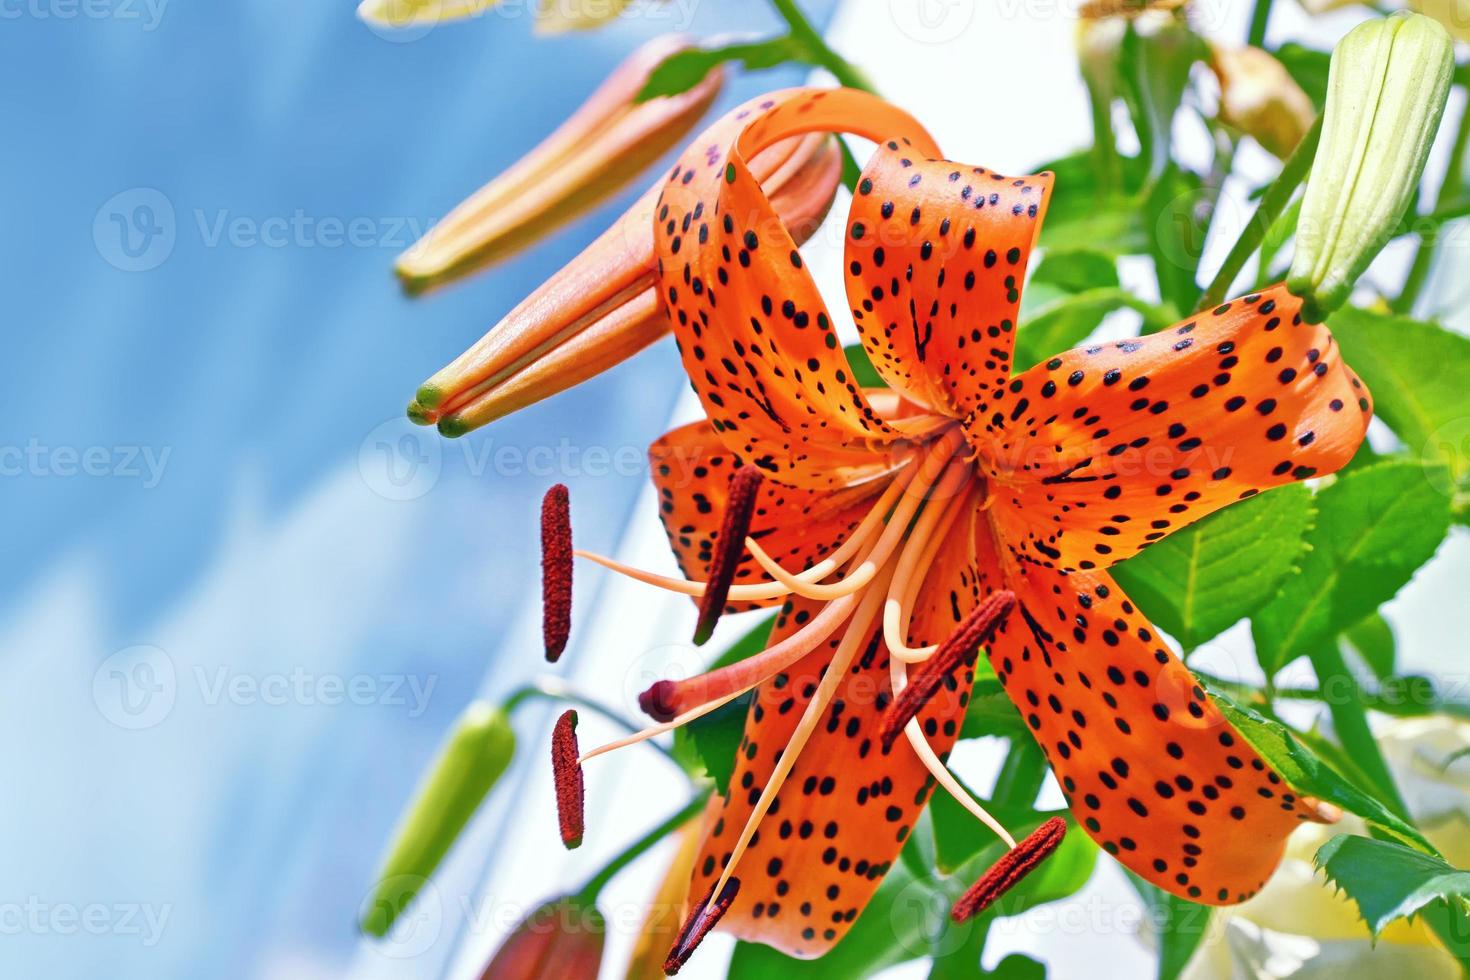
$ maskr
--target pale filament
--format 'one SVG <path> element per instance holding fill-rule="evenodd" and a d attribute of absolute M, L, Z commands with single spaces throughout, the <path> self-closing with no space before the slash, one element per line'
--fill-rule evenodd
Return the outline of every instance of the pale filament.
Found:
<path fill-rule="evenodd" d="M 951 498 L 927 508 L 916 523 L 889 588 L 883 616 L 884 639 L 891 655 L 906 663 L 922 662 L 932 656 L 939 646 L 911 647 L 906 642 L 909 613 L 918 590 L 947 535 L 957 519 L 973 499 L 972 493 L 967 489 Z M 971 478 L 970 463 L 956 459 L 942 482 L 948 482 L 952 472 L 954 480 L 967 481 Z"/>
<path fill-rule="evenodd" d="M 803 585 L 819 583 L 852 558 L 881 527 L 886 535 L 893 522 L 883 523 L 889 510 L 902 494 L 906 499 L 923 496 L 932 484 L 929 472 L 936 465 L 941 465 L 953 455 L 962 440 L 962 434 L 956 426 L 942 434 L 921 459 L 905 464 L 859 525 L 829 557 L 791 578 L 799 580 Z M 624 564 L 606 556 L 578 549 L 573 554 L 641 582 L 676 593 L 701 598 L 708 583 L 658 574 Z M 793 593 L 793 588 L 779 581 L 730 586 L 729 602 L 765 601 L 787 597 Z M 870 579 L 865 578 L 845 589 L 839 585 L 836 596 L 858 589 Z M 920 484 L 916 493 L 909 493 L 914 483 Z"/>
<path fill-rule="evenodd" d="M 867 584 L 877 572 L 877 567 L 871 560 L 865 561 L 856 567 L 852 573 L 840 581 L 826 584 L 809 584 L 787 572 L 761 548 L 754 538 L 747 536 L 744 543 L 754 559 L 769 575 L 796 595 L 817 600 L 831 600 L 853 593 Z"/>
<path fill-rule="evenodd" d="M 941 786 L 962 806 L 999 836 L 1011 848 L 1015 848 L 1016 842 L 1012 835 L 963 787 L 939 758 L 923 733 L 919 720 L 916 716 L 908 722 L 904 730 L 904 734 L 921 762 Z M 907 685 L 907 666 L 897 659 L 890 659 L 890 674 L 895 699 Z"/>
<path fill-rule="evenodd" d="M 909 481 L 918 472 L 920 461 L 914 460 L 904 464 L 859 525 L 830 556 L 793 577 L 805 584 L 818 583 L 855 556 L 882 525 L 883 520 Z M 633 579 L 665 590 L 698 598 L 704 595 L 707 582 L 661 575 L 621 563 L 612 558 L 588 551 L 574 550 L 573 554 Z M 730 586 L 729 601 L 764 601 L 787 597 L 793 590 L 779 581 Z"/>

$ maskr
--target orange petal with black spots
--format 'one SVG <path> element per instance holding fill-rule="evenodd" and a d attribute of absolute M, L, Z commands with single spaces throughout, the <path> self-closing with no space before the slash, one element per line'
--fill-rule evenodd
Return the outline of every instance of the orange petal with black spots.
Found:
<path fill-rule="evenodd" d="M 912 118 L 876 97 L 851 90 L 786 90 L 746 107 L 751 121 L 731 147 L 697 141 L 672 170 L 655 211 L 654 233 L 659 265 L 659 287 L 689 376 L 715 428 L 730 449 L 780 482 L 819 489 L 845 486 L 883 471 L 894 448 L 905 444 L 904 433 L 880 418 L 854 379 L 830 317 L 792 239 L 746 163 L 750 155 L 774 141 L 813 131 L 849 131 L 873 138 L 908 137 L 925 153 L 936 153 L 932 142 Z"/>
<path fill-rule="evenodd" d="M 1237 500 L 1292 481 L 1329 474 L 1347 464 L 1360 444 L 1373 411 L 1369 393 L 1345 362 L 1328 328 L 1301 321 L 1300 302 L 1280 286 L 1228 303 L 1154 335 L 1094 345 L 1058 355 L 994 389 L 966 425 L 993 493 L 992 519 L 1013 558 L 1068 570 L 1100 569 Z"/>
<path fill-rule="evenodd" d="M 1303 820 L 1318 819 L 1316 809 L 1293 791 L 1239 736 L 1188 670 L 1160 640 L 1154 629 L 1105 572 L 1067 574 L 1028 562 L 1007 572 L 1008 586 L 1018 594 L 1018 608 L 987 652 L 992 666 L 1045 753 L 1080 826 L 1107 851 L 1140 876 L 1173 894 L 1206 904 L 1232 904 L 1256 894 L 1278 865 L 1288 835 Z"/>
<path fill-rule="evenodd" d="M 972 166 L 931 159 L 905 140 L 892 140 L 879 146 L 860 178 L 852 204 L 845 242 L 847 296 L 869 357 L 883 378 L 912 398 L 954 417 L 964 417 L 1010 376 L 1016 324 L 1028 259 L 1038 236 L 1053 187 L 1051 173 L 1015 178 Z"/>
<path fill-rule="evenodd" d="M 707 581 L 728 498 L 730 473 L 741 462 L 724 444 L 708 421 L 698 421 L 671 430 L 650 447 L 650 465 L 659 500 L 660 517 L 681 570 L 690 581 Z M 882 473 L 877 478 L 835 491 L 826 492 L 786 486 L 769 479 L 761 485 L 750 534 L 768 554 L 791 573 L 800 573 L 833 553 L 859 524 L 889 484 L 891 473 Z M 745 585 L 771 581 L 748 551 L 742 552 L 732 585 Z M 729 603 L 728 613 L 779 604 L 778 600 Z"/>
<path fill-rule="evenodd" d="M 880 631 L 875 631 L 841 682 L 830 708 L 801 754 L 739 864 L 740 893 L 718 928 L 800 958 L 818 958 L 846 934 L 897 857 L 935 785 L 932 776 L 903 739 L 886 755 L 877 739 L 883 712 L 891 702 L 888 655 Z M 837 635 L 803 660 L 758 688 L 748 715 L 730 786 L 697 859 L 691 894 L 704 894 L 713 886 L 834 652 Z M 940 642 L 978 599 L 967 521 L 927 580 L 910 633 L 913 642 Z M 917 715 L 936 753 L 947 754 L 958 736 L 973 679 L 973 659 Z M 780 616 L 772 641 L 790 633 L 815 612 L 816 604 L 797 598 Z"/>

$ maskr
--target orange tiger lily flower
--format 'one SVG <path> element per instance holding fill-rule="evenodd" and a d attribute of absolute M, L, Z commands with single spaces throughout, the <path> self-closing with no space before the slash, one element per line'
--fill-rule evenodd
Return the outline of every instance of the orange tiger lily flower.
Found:
<path fill-rule="evenodd" d="M 873 124 L 870 98 L 853 92 L 794 90 L 770 96 L 727 148 L 697 142 L 665 181 L 655 221 L 659 292 L 707 420 L 670 431 L 650 451 L 665 527 L 687 580 L 663 577 L 580 552 L 598 563 L 691 597 L 724 593 L 728 609 L 780 606 L 765 652 L 697 678 L 656 683 L 641 700 L 661 724 L 579 755 L 567 768 L 689 721 L 753 691 L 729 792 L 716 802 L 689 893 L 704 898 L 666 964 L 674 971 L 712 925 L 799 957 L 819 957 L 847 932 L 896 858 L 935 786 L 944 788 L 1013 847 L 954 914 L 973 914 L 1057 846 L 1061 827 L 1048 823 L 1018 845 L 951 776 L 943 761 L 959 735 L 980 647 L 1048 758 L 1080 827 L 1128 868 L 1168 892 L 1210 905 L 1244 901 L 1266 882 L 1299 820 L 1335 820 L 1334 808 L 1299 795 L 1250 748 L 1107 571 L 1117 561 L 1241 498 L 1343 467 L 1363 439 L 1372 404 L 1326 328 L 1301 321 L 1298 301 L 1279 286 L 1222 305 L 1154 335 L 1074 349 L 1014 374 L 1012 354 L 1022 283 L 1052 192 L 1051 174 L 1011 177 L 945 160 L 917 124 L 891 114 Z M 868 131 L 888 126 L 860 180 L 844 232 L 847 300 L 868 355 L 891 389 L 863 390 L 856 382 L 815 284 L 747 161 L 749 149 L 817 127 Z M 733 489 L 749 494 L 748 466 L 761 473 L 754 508 L 726 508 Z"/>

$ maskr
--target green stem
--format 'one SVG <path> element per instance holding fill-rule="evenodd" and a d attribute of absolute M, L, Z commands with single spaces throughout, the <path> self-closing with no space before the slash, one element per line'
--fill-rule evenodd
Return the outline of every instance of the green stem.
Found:
<path fill-rule="evenodd" d="M 1251 47 L 1263 48 L 1272 9 L 1272 0 L 1256 0 L 1246 43 Z"/>
<path fill-rule="evenodd" d="M 1217 306 L 1223 301 L 1230 287 L 1251 256 L 1259 248 L 1268 230 L 1285 209 L 1310 170 L 1321 135 L 1322 119 L 1320 115 L 1285 163 L 1279 175 L 1266 190 L 1255 213 L 1232 248 L 1220 270 L 1195 307 L 1201 310 Z"/>
<path fill-rule="evenodd" d="M 576 894 L 575 899 L 578 904 L 591 905 L 595 903 L 602 889 L 621 871 L 659 843 L 665 838 L 702 812 L 710 795 L 711 789 L 706 789 L 694 797 L 688 804 L 614 857 Z"/>
<path fill-rule="evenodd" d="M 1398 815 L 1411 820 L 1406 807 L 1369 726 L 1365 707 L 1358 698 L 1332 698 L 1327 702 L 1338 740 L 1363 773 L 1373 781 L 1384 803 Z M 1344 684 L 1351 686 L 1353 682 L 1340 650 L 1335 642 L 1329 642 L 1311 654 L 1310 658 L 1318 678 L 1319 685 Z"/>
<path fill-rule="evenodd" d="M 876 93 L 875 87 L 862 71 L 832 50 L 793 0 L 771 0 L 773 7 L 788 25 L 792 38 L 802 46 L 813 63 L 828 70 L 842 86 Z"/>
<path fill-rule="evenodd" d="M 1439 241 L 1438 224 L 1426 233 L 1421 232 L 1421 239 L 1403 289 L 1391 305 L 1396 312 L 1407 313 L 1411 311 L 1423 288 L 1433 267 Z M 1461 116 L 1444 179 L 1437 193 L 1432 217 L 1462 195 L 1462 187 L 1464 176 L 1464 159 L 1467 145 L 1470 141 L 1470 105 L 1468 103 Z"/>
<path fill-rule="evenodd" d="M 512 714 L 522 704 L 529 700 L 538 699 L 574 705 L 589 710 L 631 733 L 639 732 L 644 727 L 619 712 L 599 702 L 588 695 L 578 692 L 554 678 L 538 678 L 515 690 L 506 699 L 503 706 L 507 714 Z M 666 747 L 650 739 L 646 743 L 683 768 L 679 761 Z"/>

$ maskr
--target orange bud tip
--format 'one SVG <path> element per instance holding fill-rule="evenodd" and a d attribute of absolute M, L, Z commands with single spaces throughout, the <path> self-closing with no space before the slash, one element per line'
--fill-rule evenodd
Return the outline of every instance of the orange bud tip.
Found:
<path fill-rule="evenodd" d="M 441 405 L 445 393 L 439 386 L 431 383 L 425 383 L 418 388 L 415 397 L 415 401 L 424 408 L 429 409 L 436 408 Z"/>
<path fill-rule="evenodd" d="M 584 818 L 585 795 L 584 774 L 579 760 L 580 752 L 576 735 L 577 713 L 573 710 L 567 710 L 558 719 L 552 735 L 552 762 L 560 831 L 563 843 L 569 849 L 575 849 L 582 843 L 585 825 Z"/>
<path fill-rule="evenodd" d="M 993 593 L 971 611 L 949 635 L 934 654 L 912 678 L 883 717 L 878 734 L 883 751 L 887 752 L 907 725 L 931 700 L 945 681 L 982 645 L 989 642 L 1014 608 L 1016 601 L 1015 594 L 1007 589 Z"/>
<path fill-rule="evenodd" d="M 1301 803 L 1311 815 L 1307 818 L 1314 822 L 1324 824 L 1333 824 L 1339 821 L 1343 815 L 1343 810 L 1334 804 L 1312 797 L 1303 797 Z"/>
<path fill-rule="evenodd" d="M 415 424 L 425 426 L 434 424 L 437 419 L 433 412 L 417 401 L 411 401 L 406 407 L 406 417 Z"/>
<path fill-rule="evenodd" d="M 951 916 L 954 922 L 962 923 L 983 912 L 1030 873 L 1058 848 L 1066 833 L 1066 823 L 1061 817 L 1051 817 L 1021 841 L 985 873 L 953 906 Z"/>
<path fill-rule="evenodd" d="M 640 708 L 653 719 L 661 723 L 671 721 L 677 714 L 674 703 L 674 697 L 676 693 L 676 684 L 667 680 L 660 680 L 638 696 Z"/>
<path fill-rule="evenodd" d="M 451 415 L 441 418 L 437 423 L 437 428 L 441 435 L 447 438 L 456 438 L 465 434 L 475 427 L 458 415 Z"/>
<path fill-rule="evenodd" d="M 732 877 L 727 882 L 717 898 L 713 896 L 713 885 L 705 901 L 691 912 L 663 966 L 665 976 L 674 976 L 679 972 L 705 937 L 716 925 L 733 903 L 738 893 L 740 885 L 739 879 Z"/>
<path fill-rule="evenodd" d="M 542 502 L 541 525 L 543 603 L 543 632 L 546 660 L 556 662 L 565 650 L 569 638 L 572 604 L 573 560 L 568 487 L 557 483 L 546 494 Z"/>
<path fill-rule="evenodd" d="M 728 496 L 714 556 L 710 565 L 693 641 L 698 646 L 708 641 L 724 609 L 754 513 L 758 492 L 763 479 L 759 469 L 753 466 L 742 466 L 734 471 L 730 479 Z"/>

